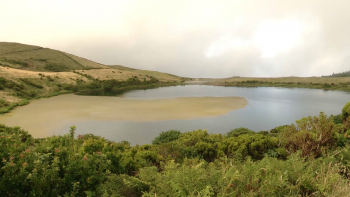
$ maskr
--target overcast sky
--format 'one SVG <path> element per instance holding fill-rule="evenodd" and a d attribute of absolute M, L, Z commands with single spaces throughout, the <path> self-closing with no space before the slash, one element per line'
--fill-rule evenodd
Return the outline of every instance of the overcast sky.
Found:
<path fill-rule="evenodd" d="M 111 65 L 122 65 L 135 68 L 161 71 L 188 77 L 219 77 L 242 76 L 267 77 L 288 76 L 317 76 L 350 70 L 350 0 L 344 0 L 215 0 L 210 1 L 202 0 L 50 0 L 0 0 L 0 41 L 26 43 L 65 51 L 101 63 Z"/>

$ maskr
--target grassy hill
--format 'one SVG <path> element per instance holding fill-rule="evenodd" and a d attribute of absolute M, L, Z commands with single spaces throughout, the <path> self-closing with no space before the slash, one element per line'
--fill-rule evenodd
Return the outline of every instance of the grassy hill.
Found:
<path fill-rule="evenodd" d="M 108 66 L 64 52 L 52 49 L 35 46 L 16 43 L 0 42 L 0 113 L 6 112 L 10 109 L 18 105 L 27 104 L 29 99 L 46 97 L 74 91 L 75 92 L 84 89 L 102 89 L 108 87 L 112 87 L 149 85 L 178 83 L 187 79 L 155 71 L 149 71 L 129 68 L 122 66 Z"/>
<path fill-rule="evenodd" d="M 136 76 L 143 79 L 149 80 L 150 75 L 164 82 L 170 81 L 171 82 L 176 82 L 186 79 L 180 77 L 160 72 L 136 69 L 118 65 L 116 66 L 109 66 L 98 63 L 75 55 L 60 51 L 47 48 L 16 43 L 0 42 L 0 66 L 12 68 L 29 71 L 52 72 L 71 72 L 75 70 L 81 73 L 84 70 L 89 75 L 96 79 L 105 80 L 111 79 L 124 80 Z"/>

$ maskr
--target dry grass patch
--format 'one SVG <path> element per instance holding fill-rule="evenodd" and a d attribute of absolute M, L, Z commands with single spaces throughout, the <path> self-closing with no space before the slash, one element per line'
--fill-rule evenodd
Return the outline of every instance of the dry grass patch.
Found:
<path fill-rule="evenodd" d="M 11 68 L 4 67 L 0 66 L 0 77 L 4 77 L 4 78 L 17 81 L 19 77 L 20 78 L 32 78 L 37 79 L 42 77 L 38 75 L 40 73 L 46 76 L 50 76 L 56 80 L 54 81 L 58 81 L 62 83 L 71 83 L 75 82 L 76 79 L 80 79 L 85 81 L 89 81 L 88 79 L 82 76 L 72 72 L 39 72 L 23 70 Z M 58 78 L 55 77 L 57 76 Z"/>
<path fill-rule="evenodd" d="M 129 71 L 114 69 L 95 69 L 93 70 L 77 70 L 77 72 L 84 74 L 86 74 L 92 76 L 92 77 L 100 80 L 104 80 L 115 79 L 120 81 L 124 81 L 135 76 L 136 76 L 140 79 L 146 78 L 147 81 L 148 79 L 145 75 L 141 75 L 137 73 L 134 73 Z"/>
<path fill-rule="evenodd" d="M 9 95 L 8 92 L 2 91 L 0 91 L 0 99 L 2 99 L 10 103 L 16 103 L 20 101 L 22 99 Z"/>

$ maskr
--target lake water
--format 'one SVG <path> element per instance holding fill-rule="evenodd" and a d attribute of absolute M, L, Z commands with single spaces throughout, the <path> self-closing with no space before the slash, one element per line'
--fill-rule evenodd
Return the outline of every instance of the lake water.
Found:
<path fill-rule="evenodd" d="M 77 119 L 65 117 L 51 115 L 57 125 L 47 133 L 51 134 L 65 134 L 73 124 L 77 127 L 77 134 L 93 133 L 115 141 L 127 140 L 133 144 L 146 144 L 151 142 L 160 132 L 175 129 L 183 132 L 199 129 L 207 129 L 209 133 L 225 133 L 235 128 L 246 127 L 254 131 L 269 130 L 277 126 L 291 124 L 303 117 L 318 115 L 322 111 L 328 115 L 340 113 L 343 106 L 350 101 L 350 93 L 338 91 L 329 91 L 313 89 L 265 87 L 253 88 L 229 87 L 198 85 L 164 87 L 152 89 L 128 91 L 114 97 L 84 96 L 67 95 L 73 97 L 56 97 L 34 101 L 28 106 L 50 106 L 44 102 L 58 103 L 65 98 L 65 104 L 58 107 L 61 112 L 68 113 L 72 103 L 77 105 L 84 102 L 84 97 L 94 99 L 86 107 L 93 105 L 99 105 L 99 102 L 114 102 L 109 99 L 120 99 L 115 102 L 123 102 L 106 118 L 85 118 Z M 169 112 L 173 112 L 178 114 L 167 118 L 167 113 L 157 111 L 158 115 L 154 116 L 144 106 L 151 106 L 152 110 L 158 105 L 172 105 Z M 45 126 L 45 121 L 34 120 L 35 115 L 45 115 L 45 109 L 38 109 L 36 113 L 31 109 L 34 117 L 28 117 L 28 122 L 38 121 Z M 198 103 L 193 101 L 193 97 L 232 97 L 225 100 L 205 100 L 198 98 Z M 118 115 L 119 110 L 133 111 L 134 115 L 126 114 L 131 118 L 122 120 L 123 114 Z M 186 104 L 170 99 L 179 97 L 183 98 L 192 97 L 184 100 Z M 15 117 L 16 113 L 20 113 L 20 108 L 14 110 L 10 116 Z M 98 117 L 100 108 L 96 108 L 93 117 Z M 229 105 L 231 102 L 241 102 L 240 106 Z M 52 125 L 50 121 L 46 121 L 46 126 Z M 234 97 L 245 97 L 242 101 Z M 4 123 L 4 118 L 0 118 L 0 123 Z M 18 126 L 21 126 L 21 120 L 18 120 Z M 114 106 L 106 104 L 105 108 Z M 79 114 L 85 114 L 82 109 Z M 248 101 L 248 105 L 244 104 L 245 100 Z M 138 105 L 137 109 L 131 106 Z M 228 99 L 237 99 L 239 100 L 226 100 Z M 138 119 L 145 121 L 134 121 Z M 183 120 L 179 114 L 183 116 Z M 136 102 L 135 104 L 129 102 Z"/>

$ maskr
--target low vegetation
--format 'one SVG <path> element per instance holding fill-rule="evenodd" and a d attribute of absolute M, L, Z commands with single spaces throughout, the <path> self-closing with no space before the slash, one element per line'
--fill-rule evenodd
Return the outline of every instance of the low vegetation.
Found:
<path fill-rule="evenodd" d="M 204 130 L 181 133 L 175 130 L 163 132 L 153 140 L 152 145 L 132 146 L 127 141 L 115 142 L 91 134 L 77 135 L 74 126 L 70 129 L 69 133 L 63 136 L 54 136 L 43 139 L 34 139 L 26 132 L 17 127 L 11 128 L 0 124 L 0 158 L 4 158 L 0 164 L 0 196 L 7 196 L 191 196 L 347 196 L 350 191 L 349 183 L 350 151 L 349 102 L 344 108 L 341 115 L 328 117 L 322 113 L 317 117 L 310 117 L 301 119 L 294 124 L 278 127 L 269 131 L 253 132 L 246 128 L 234 129 L 226 135 L 216 134 L 209 134 Z M 335 123 L 340 117 L 344 120 L 340 123 Z"/>
<path fill-rule="evenodd" d="M 69 71 L 69 68 L 66 66 L 62 64 L 47 63 L 44 67 L 44 69 L 48 70 L 49 71 L 56 72 L 60 72 Z"/>
<path fill-rule="evenodd" d="M 256 80 L 258 79 L 250 80 L 242 80 L 244 78 L 239 78 L 240 80 L 230 80 L 209 82 L 212 84 L 222 86 L 246 87 L 276 87 L 295 88 L 293 87 L 300 88 L 322 89 L 327 90 L 333 90 L 350 91 L 350 78 L 343 78 L 343 80 L 332 80 L 335 82 L 326 83 L 328 82 L 312 82 L 312 80 L 309 81 L 311 82 L 304 82 L 290 81 L 287 79 L 283 80 L 285 81 L 280 81 L 272 80 L 272 78 L 266 79 L 262 79 Z M 318 81 L 320 80 L 316 80 L 314 81 Z M 322 79 L 324 78 L 319 78 Z"/>

